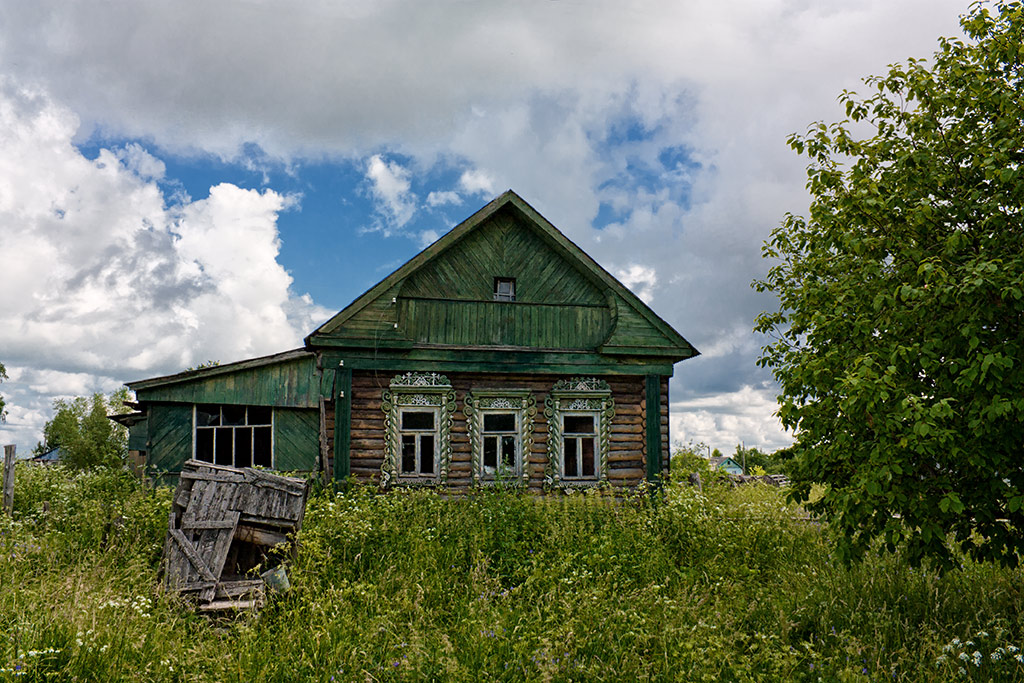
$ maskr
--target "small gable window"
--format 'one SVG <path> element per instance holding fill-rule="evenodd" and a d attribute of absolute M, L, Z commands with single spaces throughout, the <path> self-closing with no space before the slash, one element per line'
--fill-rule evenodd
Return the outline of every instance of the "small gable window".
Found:
<path fill-rule="evenodd" d="M 494 279 L 494 301 L 516 301 L 516 295 L 515 286 L 516 282 L 514 278 L 503 278 L 499 277 Z"/>

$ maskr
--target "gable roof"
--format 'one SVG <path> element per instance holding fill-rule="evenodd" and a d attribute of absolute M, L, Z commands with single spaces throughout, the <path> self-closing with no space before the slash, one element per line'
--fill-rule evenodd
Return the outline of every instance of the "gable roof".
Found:
<path fill-rule="evenodd" d="M 620 320 L 629 319 L 633 325 L 645 326 L 656 332 L 657 344 L 631 345 L 627 340 L 617 338 L 615 330 L 597 350 L 602 353 L 672 356 L 682 360 L 699 354 L 696 349 L 634 294 L 513 191 L 508 190 L 469 217 L 374 286 L 306 337 L 305 342 L 307 348 L 317 346 L 318 341 L 340 330 L 357 315 L 387 297 L 392 290 L 483 226 L 502 209 L 513 209 L 523 220 L 523 224 L 534 231 L 548 246 L 597 287 L 612 292 L 622 308 L 618 316 Z"/>

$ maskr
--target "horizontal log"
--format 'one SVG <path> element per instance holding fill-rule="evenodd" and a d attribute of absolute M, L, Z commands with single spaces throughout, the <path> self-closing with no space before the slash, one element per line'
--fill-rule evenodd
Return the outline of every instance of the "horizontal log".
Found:
<path fill-rule="evenodd" d="M 608 478 L 611 480 L 636 479 L 638 480 L 643 478 L 646 474 L 644 468 L 624 468 L 618 469 L 609 467 Z"/>
<path fill-rule="evenodd" d="M 215 600 L 198 606 L 199 610 L 205 612 L 239 610 L 247 610 L 255 608 L 262 604 L 262 600 L 258 599 L 244 600 L 236 600 L 226 599 L 224 600 Z"/>
<path fill-rule="evenodd" d="M 287 543 L 288 540 L 285 534 L 240 524 L 236 529 L 234 535 L 235 539 L 255 544 L 269 547 L 273 547 L 277 545 Z"/>
<path fill-rule="evenodd" d="M 220 529 L 230 529 L 235 526 L 235 522 L 231 520 L 222 519 L 220 520 L 199 520 L 183 521 L 181 525 L 181 530 L 197 530 Z"/>
<path fill-rule="evenodd" d="M 621 443 L 630 442 L 630 443 L 643 444 L 644 440 L 641 433 L 629 433 L 613 432 L 610 436 L 610 441 L 613 443 Z"/>

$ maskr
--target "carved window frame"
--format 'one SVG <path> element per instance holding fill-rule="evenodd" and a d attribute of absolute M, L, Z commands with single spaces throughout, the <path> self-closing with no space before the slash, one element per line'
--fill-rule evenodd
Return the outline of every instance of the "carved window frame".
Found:
<path fill-rule="evenodd" d="M 546 397 L 544 414 L 548 424 L 547 448 L 548 456 L 544 482 L 547 487 L 575 488 L 599 485 L 608 481 L 608 459 L 610 448 L 611 425 L 615 412 L 615 406 L 610 387 L 606 381 L 592 377 L 575 377 L 558 381 Z M 562 460 L 564 444 L 562 431 L 564 415 L 591 415 L 595 418 L 597 434 L 595 460 L 596 471 L 594 477 L 564 479 Z"/>
<path fill-rule="evenodd" d="M 456 404 L 456 394 L 447 376 L 436 373 L 408 372 L 394 377 L 382 394 L 382 410 L 385 415 L 384 421 L 385 441 L 380 486 L 386 489 L 394 485 L 430 485 L 446 483 L 452 455 L 451 430 Z M 401 429 L 400 414 L 403 409 L 432 408 L 436 410 L 435 475 L 431 477 L 418 474 L 399 474 L 398 465 L 401 456 Z"/>
<path fill-rule="evenodd" d="M 479 485 L 492 485 L 501 481 L 523 485 L 528 484 L 530 475 L 529 468 L 529 457 L 533 443 L 534 420 L 537 413 L 536 399 L 530 390 L 501 389 L 495 390 L 473 389 L 465 395 L 463 412 L 466 417 L 471 449 L 471 468 L 474 484 Z M 507 480 L 485 473 L 483 455 L 483 421 L 485 413 L 515 413 L 517 421 L 517 465 Z"/>

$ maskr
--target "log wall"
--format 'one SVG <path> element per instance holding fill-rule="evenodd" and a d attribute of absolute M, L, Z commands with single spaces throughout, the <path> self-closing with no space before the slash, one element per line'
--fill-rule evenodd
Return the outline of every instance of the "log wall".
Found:
<path fill-rule="evenodd" d="M 565 376 L 560 375 L 447 373 L 455 392 L 457 405 L 451 434 L 452 454 L 447 486 L 456 490 L 470 487 L 472 483 L 470 442 L 463 408 L 466 393 L 474 389 L 529 389 L 536 398 L 538 411 L 534 424 L 533 443 L 527 462 L 530 490 L 541 491 L 547 460 L 547 422 L 543 414 L 545 400 L 552 386 Z M 615 413 L 611 429 L 608 480 L 613 486 L 625 488 L 634 487 L 644 480 L 646 474 L 644 392 L 644 376 L 606 376 L 615 402 Z M 351 473 L 361 482 L 378 483 L 383 459 L 385 437 L 382 393 L 396 373 L 389 372 L 359 371 L 353 373 L 350 461 Z M 668 454 L 668 386 L 666 378 L 662 383 L 661 413 L 663 470 L 667 472 Z M 332 453 L 334 437 L 333 410 L 329 408 L 327 429 Z"/>

